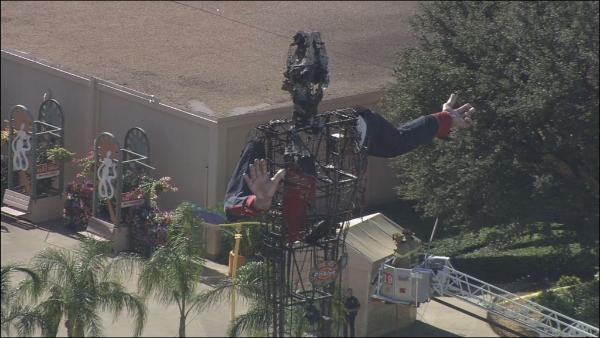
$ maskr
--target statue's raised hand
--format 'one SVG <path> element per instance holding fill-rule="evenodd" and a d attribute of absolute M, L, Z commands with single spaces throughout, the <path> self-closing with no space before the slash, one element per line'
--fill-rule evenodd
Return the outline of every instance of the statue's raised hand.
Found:
<path fill-rule="evenodd" d="M 249 165 L 248 173 L 243 174 L 244 179 L 249 188 L 256 197 L 254 204 L 254 209 L 267 210 L 271 207 L 272 199 L 277 189 L 279 184 L 285 176 L 285 170 L 281 169 L 271 178 L 268 173 L 266 160 L 262 159 L 261 160 L 255 159 L 253 163 Z"/>
<path fill-rule="evenodd" d="M 456 103 L 457 97 L 456 93 L 451 95 L 447 102 L 443 104 L 443 111 L 448 112 L 452 118 L 452 127 L 462 128 L 466 128 L 472 126 L 471 114 L 476 110 L 468 103 L 467 103 L 456 109 L 453 108 Z"/>

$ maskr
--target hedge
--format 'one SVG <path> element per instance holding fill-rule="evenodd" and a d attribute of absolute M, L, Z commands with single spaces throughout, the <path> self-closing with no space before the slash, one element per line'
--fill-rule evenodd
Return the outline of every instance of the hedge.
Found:
<path fill-rule="evenodd" d="M 526 248 L 493 252 L 491 250 L 480 253 L 472 253 L 460 255 L 451 259 L 452 265 L 458 270 L 488 282 L 511 282 L 525 277 L 537 280 L 547 278 L 554 280 L 563 275 L 573 275 L 588 279 L 595 275 L 598 264 L 598 258 L 591 252 L 580 250 L 576 252 L 559 252 L 553 247 L 541 247 L 539 248 Z"/>

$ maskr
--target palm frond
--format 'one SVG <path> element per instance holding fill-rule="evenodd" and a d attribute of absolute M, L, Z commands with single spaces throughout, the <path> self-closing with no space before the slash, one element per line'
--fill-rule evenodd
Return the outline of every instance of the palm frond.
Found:
<path fill-rule="evenodd" d="M 102 320 L 98 313 L 93 308 L 89 308 L 81 312 L 77 317 L 77 325 L 74 326 L 74 332 L 77 337 L 81 332 L 86 332 L 88 336 L 93 337 L 103 337 L 103 331 Z"/>
<path fill-rule="evenodd" d="M 46 248 L 35 255 L 32 261 L 34 270 L 40 274 L 41 279 L 46 280 L 50 278 L 59 284 L 66 284 L 74 280 L 75 276 L 74 270 L 77 266 L 77 261 L 75 255 L 65 250 L 52 248 Z"/>
<path fill-rule="evenodd" d="M 155 251 L 151 257 L 145 263 L 138 279 L 138 292 L 144 296 L 154 295 L 158 301 L 164 304 L 172 303 L 174 299 L 174 292 L 177 287 L 174 275 L 174 270 L 172 255 L 169 247 L 161 247 Z"/>
<path fill-rule="evenodd" d="M 15 326 L 20 337 L 31 337 L 35 332 L 39 328 L 46 327 L 46 318 L 38 311 L 25 307 L 19 307 L 14 309 L 19 313 L 12 319 L 16 322 Z"/>
<path fill-rule="evenodd" d="M 270 326 L 272 321 L 272 314 L 271 309 L 263 306 L 256 306 L 251 308 L 244 314 L 237 316 L 230 324 L 228 331 L 228 337 L 238 337 L 242 332 L 253 331 L 259 331 L 264 330 Z"/>
<path fill-rule="evenodd" d="M 10 277 L 13 272 L 21 272 L 26 274 L 28 278 L 26 281 L 29 281 L 30 286 L 29 288 L 34 295 L 40 292 L 42 287 L 42 281 L 40 277 L 36 272 L 29 268 L 20 265 L 14 264 L 9 264 L 1 267 L 0 275 L 1 283 L 0 297 L 3 302 L 8 299 L 5 298 L 10 287 Z"/>
<path fill-rule="evenodd" d="M 121 280 L 124 276 L 127 281 L 132 275 L 132 271 L 139 271 L 144 263 L 144 259 L 134 254 L 126 254 L 122 253 L 112 259 L 110 259 L 108 263 L 104 265 L 102 274 L 101 275 L 101 280 L 116 279 Z"/>
<path fill-rule="evenodd" d="M 62 317 L 62 312 L 64 305 L 61 301 L 53 298 L 51 298 L 34 306 L 35 307 L 26 306 L 21 309 L 18 318 L 16 318 L 16 326 L 20 336 L 31 336 L 36 329 L 40 329 L 43 337 L 56 337 L 60 321 Z"/>
<path fill-rule="evenodd" d="M 141 298 L 133 294 L 126 292 L 124 288 L 120 283 L 112 282 L 103 282 L 98 286 L 100 293 L 101 307 L 106 310 L 111 310 L 114 314 L 114 319 L 116 319 L 123 309 L 124 307 L 127 313 L 134 316 L 135 320 L 134 336 L 139 336 L 143 330 L 146 320 L 146 306 Z"/>

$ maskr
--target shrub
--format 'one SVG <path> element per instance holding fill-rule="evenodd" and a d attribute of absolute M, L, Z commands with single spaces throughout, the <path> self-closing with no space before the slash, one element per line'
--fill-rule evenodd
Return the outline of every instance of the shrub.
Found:
<path fill-rule="evenodd" d="M 599 171 L 598 48 L 599 3 L 583 1 L 511 2 L 436 1 L 424 3 L 422 12 L 414 18 L 415 33 L 421 43 L 418 47 L 404 50 L 395 69 L 396 82 L 389 90 L 384 100 L 385 112 L 394 122 L 401 123 L 422 115 L 438 111 L 451 92 L 457 92 L 460 99 L 476 106 L 473 129 L 456 131 L 447 142 L 438 141 L 394 159 L 403 184 L 398 190 L 403 198 L 414 201 L 426 216 L 439 217 L 448 223 L 473 229 L 492 224 L 526 223 L 536 220 L 566 224 L 570 230 L 580 235 L 579 241 L 593 244 L 598 239 L 599 219 L 598 175 Z"/>
<path fill-rule="evenodd" d="M 511 250 L 483 250 L 453 257 L 451 261 L 454 267 L 463 272 L 489 282 L 509 282 L 527 277 L 539 280 L 546 278 L 556 279 L 565 274 L 574 275 L 589 279 L 594 274 L 598 259 L 588 250 L 575 250 L 567 254 L 552 247 L 532 247 Z"/>
<path fill-rule="evenodd" d="M 66 149 L 62 147 L 57 146 L 46 150 L 47 158 L 49 161 L 55 164 L 60 164 L 68 162 L 72 160 L 75 153 L 71 152 Z"/>
<path fill-rule="evenodd" d="M 599 289 L 598 278 L 591 281 L 577 284 L 567 288 L 555 290 L 545 290 L 538 296 L 532 300 L 544 306 L 561 313 L 597 327 L 599 326 Z M 578 278 L 571 276 L 562 276 L 559 281 L 560 285 L 560 280 L 573 282 Z"/>
<path fill-rule="evenodd" d="M 567 287 L 575 285 L 581 284 L 582 282 L 580 278 L 576 276 L 561 276 L 557 282 L 557 284 L 556 282 L 557 287 Z"/>

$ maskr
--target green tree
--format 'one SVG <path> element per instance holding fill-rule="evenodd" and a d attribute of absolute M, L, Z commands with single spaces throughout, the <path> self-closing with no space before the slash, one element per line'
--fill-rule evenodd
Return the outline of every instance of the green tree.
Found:
<path fill-rule="evenodd" d="M 598 240 L 599 212 L 598 175 L 599 171 L 598 49 L 599 3 L 582 1 L 524 2 L 444 2 L 425 3 L 413 23 L 420 46 L 400 53 L 395 73 L 396 81 L 383 100 L 385 114 L 397 123 L 440 110 L 449 93 L 456 92 L 461 99 L 476 106 L 473 128 L 458 131 L 448 141 L 438 141 L 394 160 L 403 184 L 397 189 L 403 198 L 415 201 L 418 208 L 429 216 L 438 216 L 447 223 L 471 227 L 515 223 L 526 224 L 535 221 L 561 223 L 580 236 L 582 243 Z"/>
<path fill-rule="evenodd" d="M 34 292 L 34 296 L 38 294 L 41 288 L 41 281 L 39 276 L 29 268 L 15 264 L 9 264 L 1 267 L 0 276 L 1 286 L 0 291 L 1 317 L 1 330 L 7 335 L 11 336 L 11 325 L 20 319 L 30 314 L 31 310 L 27 305 L 23 304 L 22 295 L 23 285 L 30 283 Z M 20 283 L 19 287 L 13 288 L 11 284 L 11 275 L 16 272 L 20 272 L 25 274 L 27 278 Z"/>
<path fill-rule="evenodd" d="M 236 316 L 230 323 L 228 330 L 228 337 L 236 337 L 244 333 L 254 336 L 266 336 L 273 323 L 272 320 L 273 306 L 266 296 L 269 291 L 267 286 L 264 282 L 264 277 L 269 275 L 267 271 L 267 265 L 261 261 L 252 261 L 240 267 L 234 280 L 229 279 L 212 289 L 204 292 L 201 297 L 199 309 L 203 311 L 209 309 L 215 305 L 229 299 L 234 289 L 239 299 L 249 306 L 247 312 Z M 324 336 L 337 336 L 341 327 L 344 323 L 346 314 L 343 304 L 343 297 L 339 289 L 333 289 L 333 302 L 330 325 L 323 325 L 324 321 L 318 320 L 310 321 L 307 317 L 307 307 L 300 304 L 287 309 L 285 314 L 290 336 L 301 337 L 307 333 L 315 335 L 322 331 L 328 331 Z"/>
<path fill-rule="evenodd" d="M 43 336 L 56 336 L 60 322 L 64 318 L 68 337 L 101 336 L 103 331 L 99 312 L 108 310 L 114 313 L 115 319 L 124 309 L 134 317 L 134 336 L 140 336 L 146 320 L 146 308 L 142 298 L 127 292 L 121 282 L 121 277 L 125 274 L 129 275 L 137 260 L 132 257 L 121 255 L 114 258 L 110 258 L 110 246 L 106 243 L 87 240 L 81 243 L 79 250 L 73 251 L 51 248 L 47 248 L 34 256 L 32 265 L 42 281 L 42 290 L 40 302 L 35 305 L 28 314 L 20 319 L 17 326 L 21 335 L 30 336 L 36 328 L 41 328 Z"/>
<path fill-rule="evenodd" d="M 231 321 L 227 334 L 231 337 L 239 336 L 243 332 L 249 332 L 256 333 L 260 335 L 266 335 L 266 331 L 272 323 L 272 308 L 266 300 L 265 291 L 262 282 L 266 272 L 266 265 L 262 262 L 249 262 L 237 269 L 236 278 L 233 280 L 229 279 L 218 285 L 213 289 L 203 292 L 200 296 L 198 310 L 203 311 L 209 309 L 213 306 L 231 298 L 231 293 L 235 290 L 240 299 L 249 305 L 249 310 L 244 314 L 239 315 Z"/>
<path fill-rule="evenodd" d="M 176 303 L 180 314 L 179 331 L 179 337 L 186 337 L 186 320 L 191 311 L 197 310 L 200 300 L 199 283 L 204 264 L 202 257 L 202 221 L 196 215 L 196 208 L 192 203 L 184 202 L 175 210 L 169 229 L 168 240 L 165 246 L 157 248 L 150 258 L 145 262 L 138 281 L 138 288 L 144 296 L 152 295 L 160 302 L 166 305 Z"/>

